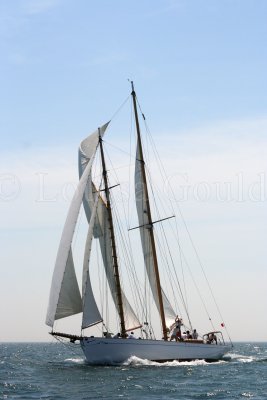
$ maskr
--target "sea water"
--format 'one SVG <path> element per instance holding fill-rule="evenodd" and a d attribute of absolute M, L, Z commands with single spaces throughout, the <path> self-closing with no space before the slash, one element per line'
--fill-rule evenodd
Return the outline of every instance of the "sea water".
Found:
<path fill-rule="evenodd" d="M 197 399 L 267 399 L 267 343 L 235 343 L 232 351 L 225 356 L 223 360 L 213 363 L 206 363 L 205 361 L 155 363 L 133 357 L 122 365 L 102 367 L 98 366 L 90 366 L 85 362 L 83 354 L 78 344 L 48 343 L 1 343 L 0 348 L 0 399 L 49 399 L 53 400 L 62 399 L 66 400 L 87 399 L 186 399 L 190 400 Z"/>

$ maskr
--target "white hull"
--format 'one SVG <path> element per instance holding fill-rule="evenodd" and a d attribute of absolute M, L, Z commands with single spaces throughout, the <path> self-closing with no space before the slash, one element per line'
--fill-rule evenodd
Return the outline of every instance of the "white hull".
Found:
<path fill-rule="evenodd" d="M 220 345 L 199 343 L 179 342 L 171 342 L 160 340 L 121 339 L 91 338 L 83 338 L 81 341 L 81 346 L 86 357 L 87 362 L 91 364 L 106 365 L 110 365 L 124 362 L 132 356 L 152 361 L 161 362 L 177 360 L 179 361 L 186 360 L 205 359 L 203 360 L 215 361 L 221 359 L 223 355 L 231 349 L 231 345 Z"/>

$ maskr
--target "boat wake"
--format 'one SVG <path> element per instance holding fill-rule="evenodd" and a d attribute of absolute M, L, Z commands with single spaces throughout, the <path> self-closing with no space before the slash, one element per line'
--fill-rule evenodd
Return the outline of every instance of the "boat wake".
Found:
<path fill-rule="evenodd" d="M 76 358 L 68 358 L 64 360 L 64 362 L 74 364 L 85 364 L 85 359 L 81 357 L 76 357 L 78 358 L 74 357 Z"/>
<path fill-rule="evenodd" d="M 152 361 L 145 359 L 141 359 L 135 356 L 131 356 L 127 361 L 122 364 L 125 366 L 145 366 L 166 367 L 171 367 L 192 366 L 200 366 L 207 365 L 224 363 L 225 361 L 223 360 L 217 361 L 213 363 L 209 363 L 204 360 L 200 360 L 188 361 L 180 362 L 175 360 L 173 361 L 169 361 L 161 363 Z"/>
<path fill-rule="evenodd" d="M 265 362 L 267 362 L 267 358 L 258 358 L 254 356 L 246 356 L 242 354 L 234 353 L 224 356 L 222 360 L 215 361 L 211 363 L 204 360 L 185 361 L 181 362 L 175 360 L 173 361 L 162 362 L 162 363 L 151 361 L 146 359 L 142 359 L 135 356 L 131 357 L 123 363 L 121 364 L 114 363 L 113 366 L 128 366 L 137 367 L 142 366 L 163 367 L 167 367 L 202 366 L 213 365 L 224 364 L 228 362 L 237 363 Z M 87 364 L 86 360 L 81 357 L 75 357 L 71 358 L 68 358 L 64 360 L 65 363 L 79 365 Z"/>

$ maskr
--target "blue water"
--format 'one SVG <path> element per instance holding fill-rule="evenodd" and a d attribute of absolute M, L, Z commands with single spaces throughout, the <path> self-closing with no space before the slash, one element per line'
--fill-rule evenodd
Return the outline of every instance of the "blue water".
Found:
<path fill-rule="evenodd" d="M 267 343 L 238 343 L 223 361 L 210 364 L 203 361 L 186 362 L 182 363 L 174 362 L 162 364 L 157 364 L 133 358 L 123 365 L 114 367 L 93 367 L 86 364 L 79 345 L 55 343 L 48 344 L 40 343 L 1 343 L 0 348 L 0 399 L 49 399 L 53 400 L 62 399 L 66 400 L 99 399 L 186 399 L 190 400 L 197 399 L 267 399 Z"/>

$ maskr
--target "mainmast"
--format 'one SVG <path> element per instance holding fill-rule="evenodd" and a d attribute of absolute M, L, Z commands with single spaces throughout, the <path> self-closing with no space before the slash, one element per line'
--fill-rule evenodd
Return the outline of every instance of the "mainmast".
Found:
<path fill-rule="evenodd" d="M 124 313 L 122 299 L 122 294 L 120 280 L 118 262 L 115 239 L 113 221 L 111 206 L 110 201 L 110 192 L 108 184 L 106 167 L 103 148 L 103 141 L 99 131 L 99 140 L 101 157 L 102 165 L 102 172 L 104 183 L 104 187 L 106 198 L 106 205 L 108 214 L 108 218 L 110 233 L 112 249 L 112 253 L 114 273 L 116 287 L 117 295 L 117 302 L 121 328 L 121 333 L 122 337 L 126 336 Z"/>
<path fill-rule="evenodd" d="M 153 223 L 151 215 L 151 211 L 149 199 L 147 183 L 143 153 L 141 137 L 138 115 L 137 109 L 136 98 L 136 94 L 134 88 L 133 81 L 131 81 L 132 91 L 131 95 L 132 95 L 134 110 L 137 134 L 137 145 L 139 156 L 137 161 L 140 162 L 142 181 L 144 189 L 144 195 L 146 207 L 146 211 L 148 220 L 148 224 L 146 227 L 149 232 L 150 241 L 152 253 L 154 270 L 156 282 L 158 299 L 159 303 L 159 308 L 161 321 L 164 340 L 167 340 L 167 332 L 163 302 L 159 273 L 157 255 L 153 227 Z"/>

